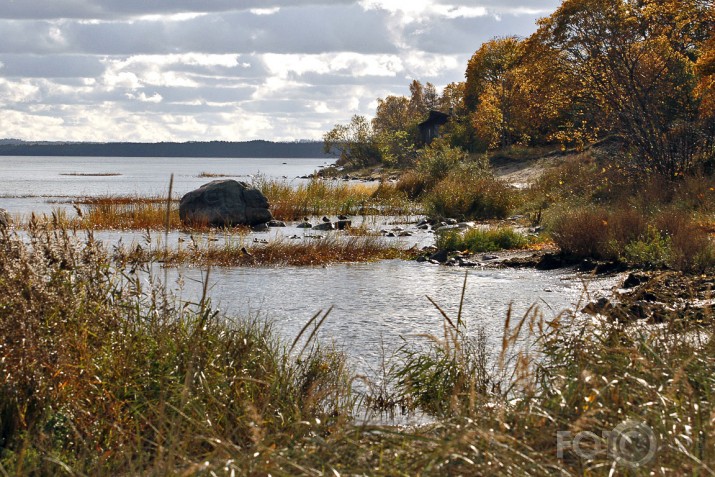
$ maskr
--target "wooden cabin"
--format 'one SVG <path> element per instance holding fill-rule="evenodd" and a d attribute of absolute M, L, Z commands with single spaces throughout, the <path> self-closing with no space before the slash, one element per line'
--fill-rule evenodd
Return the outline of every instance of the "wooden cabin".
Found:
<path fill-rule="evenodd" d="M 427 119 L 424 121 L 418 124 L 419 129 L 422 140 L 425 145 L 429 145 L 433 140 L 439 136 L 440 127 L 449 121 L 450 115 L 436 110 L 431 110 Z"/>

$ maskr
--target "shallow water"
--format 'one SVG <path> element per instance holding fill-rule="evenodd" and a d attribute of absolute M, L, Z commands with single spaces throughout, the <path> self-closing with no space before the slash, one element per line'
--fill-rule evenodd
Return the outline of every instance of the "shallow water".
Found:
<path fill-rule="evenodd" d="M 456 322 L 465 269 L 397 260 L 389 260 L 367 264 L 343 264 L 325 267 L 243 268 L 212 268 L 209 277 L 209 293 L 213 305 L 231 316 L 259 315 L 275 324 L 276 330 L 290 343 L 315 313 L 333 308 L 318 334 L 322 342 L 333 342 L 346 351 L 357 371 L 374 376 L 383 357 L 388 357 L 405 342 L 425 342 L 424 334 L 442 335 L 443 320 L 439 312 L 426 298 L 431 297 Z M 500 350 L 504 324 L 508 308 L 512 306 L 512 318 L 518 320 L 533 305 L 538 306 L 546 318 L 552 318 L 565 309 L 571 309 L 584 299 L 585 287 L 596 296 L 617 284 L 615 278 L 598 279 L 585 284 L 581 277 L 571 272 L 552 272 L 506 269 L 471 269 L 468 274 L 463 313 L 470 333 L 482 327 L 486 332 L 490 349 L 495 358 Z M 183 301 L 198 302 L 202 288 L 202 270 L 185 268 L 180 271 L 184 288 L 176 285 L 177 273 L 171 272 L 170 284 Z"/>

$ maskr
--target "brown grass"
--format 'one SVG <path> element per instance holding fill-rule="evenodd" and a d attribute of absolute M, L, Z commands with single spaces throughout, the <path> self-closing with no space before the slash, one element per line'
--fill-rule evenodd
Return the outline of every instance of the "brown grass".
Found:
<path fill-rule="evenodd" d="M 197 177 L 202 178 L 214 178 L 231 177 L 235 177 L 235 175 L 217 173 L 205 172 L 206 171 L 199 173 Z"/>
<path fill-rule="evenodd" d="M 385 183 L 362 183 L 358 184 L 341 182 L 316 180 L 296 186 L 286 182 L 262 179 L 256 185 L 268 198 L 274 218 L 281 220 L 297 220 L 306 216 L 333 215 L 343 214 L 352 215 L 409 215 L 419 212 L 419 206 L 410 200 L 393 185 Z"/>
<path fill-rule="evenodd" d="M 391 246 L 380 237 L 359 236 L 352 237 L 308 238 L 300 240 L 280 239 L 264 244 L 228 239 L 223 243 L 209 242 L 197 244 L 193 242 L 188 246 L 171 249 L 148 252 L 136 249 L 123 251 L 126 260 L 134 261 L 155 259 L 171 266 L 187 264 L 199 266 L 319 266 L 337 263 L 352 262 L 366 262 L 384 259 L 411 258 L 413 252 Z"/>

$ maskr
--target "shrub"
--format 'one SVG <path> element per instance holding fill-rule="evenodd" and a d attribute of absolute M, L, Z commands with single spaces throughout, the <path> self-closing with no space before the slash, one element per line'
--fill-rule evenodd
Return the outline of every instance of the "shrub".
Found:
<path fill-rule="evenodd" d="M 500 180 L 478 174 L 470 174 L 458 169 L 449 174 L 445 179 L 438 183 L 425 199 L 427 209 L 431 214 L 446 217 L 453 217 L 465 220 L 476 219 L 506 218 L 516 206 L 517 198 L 514 190 Z"/>
<path fill-rule="evenodd" d="M 671 256 L 671 244 L 670 239 L 666 236 L 661 235 L 655 227 L 649 226 L 643 237 L 626 243 L 623 249 L 623 257 L 627 262 L 644 267 L 651 268 L 658 268 L 667 266 L 670 262 Z"/>
<path fill-rule="evenodd" d="M 525 247 L 528 243 L 527 238 L 522 234 L 508 227 L 499 227 L 501 228 L 478 229 L 471 229 L 464 232 L 456 231 L 451 231 L 439 234 L 436 241 L 436 246 L 441 249 L 445 249 L 451 251 L 468 251 L 473 253 L 497 251 L 507 249 L 516 249 Z"/>
<path fill-rule="evenodd" d="M 609 249 L 608 213 L 605 209 L 589 207 L 573 210 L 562 213 L 554 220 L 551 226 L 553 239 L 564 254 L 577 258 L 591 257 L 598 258 L 612 258 Z"/>
<path fill-rule="evenodd" d="M 674 209 L 669 209 L 653 217 L 648 217 L 632 209 L 617 209 L 610 212 L 603 208 L 586 207 L 560 213 L 551 223 L 552 237 L 563 253 L 574 258 L 618 259 L 644 267 L 667 267 L 684 271 L 703 271 L 715 267 L 715 247 L 705 231 L 700 228 L 685 214 Z"/>

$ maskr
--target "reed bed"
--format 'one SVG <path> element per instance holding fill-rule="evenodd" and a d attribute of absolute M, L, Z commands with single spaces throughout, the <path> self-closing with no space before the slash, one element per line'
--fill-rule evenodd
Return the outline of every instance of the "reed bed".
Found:
<path fill-rule="evenodd" d="M 335 216 L 340 214 L 370 216 L 406 216 L 418 214 L 421 206 L 410 201 L 390 184 L 353 184 L 315 180 L 305 184 L 293 185 L 275 180 L 259 179 L 256 185 L 268 198 L 274 218 L 278 220 L 300 220 L 307 216 Z M 164 230 L 166 226 L 167 202 L 169 207 L 169 225 L 171 230 L 207 230 L 207 227 L 185 227 L 179 219 L 179 200 L 173 196 L 170 201 L 160 196 L 101 196 L 81 198 L 72 201 L 76 212 L 74 217 L 59 209 L 55 213 L 56 217 L 46 223 L 59 221 L 62 226 L 87 229 Z"/>
<path fill-rule="evenodd" d="M 158 260 L 168 266 L 189 265 L 205 267 L 206 266 L 320 266 L 337 263 L 354 262 L 367 262 L 386 259 L 413 258 L 413 251 L 407 250 L 392 246 L 381 237 L 367 236 L 350 236 L 346 237 L 307 238 L 298 240 L 284 239 L 273 240 L 268 243 L 259 243 L 228 237 L 221 243 L 210 241 L 192 242 L 187 246 L 172 248 L 135 248 L 118 251 L 123 260 L 140 261 Z"/>
<path fill-rule="evenodd" d="M 298 220 L 306 216 L 335 215 L 341 214 L 352 215 L 385 215 L 396 216 L 413 215 L 419 213 L 421 206 L 408 200 L 406 195 L 398 190 L 393 185 L 385 183 L 352 183 L 318 180 L 314 180 L 296 185 L 275 180 L 259 179 L 255 185 L 268 197 L 274 217 L 280 220 Z"/>

